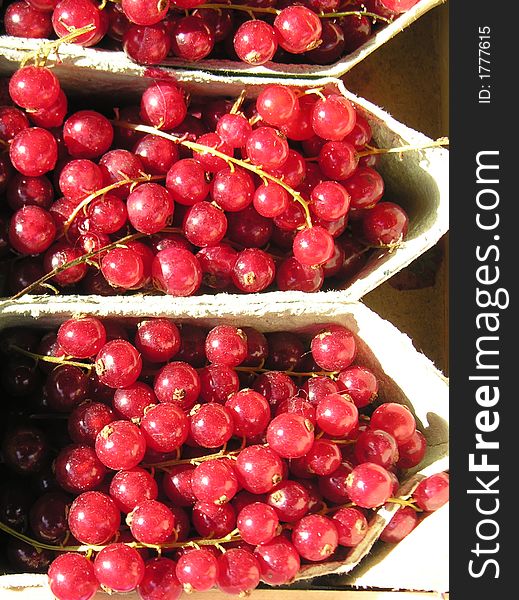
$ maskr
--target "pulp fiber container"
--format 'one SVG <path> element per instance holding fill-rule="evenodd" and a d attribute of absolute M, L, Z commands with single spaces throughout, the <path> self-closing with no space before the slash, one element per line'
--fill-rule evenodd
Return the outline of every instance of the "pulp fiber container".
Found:
<path fill-rule="evenodd" d="M 408 11 L 396 16 L 392 22 L 387 25 L 380 21 L 376 32 L 368 40 L 352 53 L 346 55 L 331 65 L 299 64 L 286 64 L 271 62 L 261 66 L 252 66 L 239 61 L 216 59 L 207 59 L 194 63 L 172 58 L 166 59 L 161 65 L 164 69 L 179 73 L 184 77 L 199 71 L 229 76 L 253 75 L 263 77 L 292 77 L 314 79 L 321 77 L 338 77 L 343 75 L 372 53 L 433 8 L 445 2 L 447 0 L 421 0 Z M 134 63 L 121 51 L 94 49 L 84 49 L 78 45 L 64 46 L 60 53 L 64 60 L 74 60 L 80 64 L 84 63 L 84 56 L 88 57 L 87 61 L 100 65 L 113 62 L 124 65 L 127 70 L 137 75 L 142 75 L 153 69 Z M 15 61 L 19 52 L 34 49 L 39 41 L 0 35 L 0 53 Z M 343 10 L 348 10 L 347 5 Z"/>
<path fill-rule="evenodd" d="M 301 301 L 297 294 L 283 293 L 274 305 L 264 297 L 250 298 L 246 304 L 232 297 L 216 296 L 208 301 L 205 297 L 181 298 L 173 302 L 167 297 L 151 297 L 145 302 L 135 297 L 114 300 L 100 297 L 80 298 L 48 298 L 36 303 L 23 298 L 17 303 L 0 307 L 0 328 L 22 326 L 42 328 L 55 327 L 72 316 L 89 314 L 134 323 L 144 317 L 157 316 L 169 318 L 178 323 L 191 322 L 206 326 L 225 324 L 254 327 L 264 332 L 291 331 L 312 334 L 321 323 L 337 323 L 349 328 L 355 335 L 358 347 L 357 362 L 373 370 L 379 381 L 379 400 L 403 403 L 411 409 L 428 443 L 427 455 L 419 468 L 409 472 L 398 493 L 401 498 L 409 497 L 419 481 L 424 477 L 448 469 L 448 384 L 443 376 L 426 357 L 415 350 L 410 339 L 361 303 L 344 303 L 340 293 L 320 293 Z M 447 506 L 425 518 L 402 544 L 394 546 L 376 542 L 380 533 L 399 507 L 393 504 L 376 512 L 371 520 L 367 536 L 359 546 L 351 550 L 343 562 L 303 565 L 294 586 L 307 589 L 314 584 L 313 578 L 324 575 L 341 575 L 341 581 L 353 586 L 444 592 L 448 590 L 448 545 Z M 46 575 L 20 574 L 0 576 L 0 598 L 8 600 L 38 600 L 51 598 L 46 582 Z M 215 592 L 210 595 L 200 595 L 200 599 L 228 597 Z M 325 584 L 328 590 L 340 584 Z M 252 594 L 265 595 L 267 591 L 257 591 Z M 285 593 L 273 588 L 271 594 Z M 136 595 L 124 596 L 135 599 Z"/>
<path fill-rule="evenodd" d="M 402 269 L 434 245 L 448 229 L 449 215 L 449 154 L 447 149 L 436 147 L 428 149 L 381 155 L 379 170 L 385 182 L 384 200 L 394 201 L 406 210 L 410 217 L 409 231 L 404 241 L 397 248 L 371 250 L 363 267 L 352 279 L 339 282 L 343 301 L 358 300 Z M 106 103 L 107 98 L 117 106 L 138 102 L 141 94 L 155 78 L 164 76 L 164 72 L 138 77 L 127 69 L 127 65 L 106 59 L 102 64 L 91 61 L 91 50 L 74 46 L 73 50 L 82 56 L 73 58 L 60 50 L 60 61 L 55 57 L 47 63 L 53 66 L 63 88 L 72 95 L 88 95 L 93 104 L 97 101 Z M 346 90 L 341 80 L 325 78 L 310 82 L 300 79 L 286 79 L 281 82 L 298 90 L 321 88 L 333 89 L 345 95 L 369 122 L 373 131 L 373 143 L 380 148 L 392 148 L 406 146 L 425 146 L 433 140 L 393 119 L 386 111 Z M 178 72 L 175 79 L 194 97 L 222 97 L 235 98 L 245 89 L 247 98 L 255 98 L 266 85 L 281 80 L 246 76 L 222 77 L 202 72 L 185 74 Z M 0 56 L 0 74 L 11 74 L 18 66 L 23 53 L 12 59 Z M 273 301 L 278 297 L 275 292 L 263 292 L 259 295 Z M 247 295 L 247 301 L 257 301 L 257 295 Z"/>

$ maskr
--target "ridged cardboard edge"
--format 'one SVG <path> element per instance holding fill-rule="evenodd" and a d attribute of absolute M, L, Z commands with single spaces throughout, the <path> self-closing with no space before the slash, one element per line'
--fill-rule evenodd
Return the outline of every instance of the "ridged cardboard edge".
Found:
<path fill-rule="evenodd" d="M 267 66 L 252 67 L 241 62 L 224 60 L 204 60 L 197 63 L 191 63 L 175 59 L 167 59 L 157 68 L 171 70 L 184 76 L 194 71 L 235 76 L 295 77 L 312 79 L 324 77 L 339 77 L 347 73 L 356 65 L 433 8 L 447 1 L 445 0 L 421 0 L 414 7 L 398 16 L 374 35 L 356 50 L 333 64 L 324 66 L 305 64 L 291 64 L 271 63 Z M 95 62 L 103 63 L 107 60 L 124 66 L 135 75 L 143 75 L 149 68 L 134 63 L 122 52 L 92 48 L 85 48 L 73 44 L 61 46 L 60 55 L 65 61 L 71 57 L 79 57 L 83 52 Z M 19 52 L 34 49 L 39 41 L 0 35 L 0 54 L 15 60 Z"/>
<path fill-rule="evenodd" d="M 343 301 L 357 301 L 405 267 L 434 245 L 447 232 L 449 225 L 449 151 L 442 148 L 430 148 L 425 150 L 385 155 L 381 157 L 380 170 L 385 180 L 386 190 L 385 198 L 403 205 L 410 215 L 410 228 L 406 238 L 398 247 L 391 250 L 382 250 L 371 256 L 366 264 L 354 279 L 343 286 Z M 149 85 L 149 79 L 121 72 L 117 66 L 106 64 L 103 71 L 89 70 L 78 70 L 65 63 L 56 67 L 56 72 L 64 88 L 96 92 L 110 97 L 117 93 L 116 102 L 126 98 L 133 98 Z M 432 142 L 429 138 L 399 122 L 385 111 L 374 104 L 346 90 L 341 80 L 325 78 L 314 82 L 313 86 L 324 87 L 334 87 L 351 100 L 368 120 L 373 130 L 374 140 L 379 147 L 422 146 Z M 217 78 L 199 73 L 196 78 L 181 82 L 191 94 L 235 96 L 245 89 L 251 98 L 256 97 L 264 86 L 274 81 L 256 78 Z M 287 80 L 282 83 L 298 88 L 308 88 L 308 80 Z M 275 291 L 259 294 L 275 300 Z M 3 63 L 0 59 L 0 73 Z"/>
<path fill-rule="evenodd" d="M 84 299 L 50 298 L 39 304 L 19 302 L 0 309 L 0 328 L 21 325 L 47 327 L 55 325 L 72 315 L 93 314 L 103 318 L 128 319 L 133 321 L 148 316 L 164 316 L 179 322 L 195 319 L 202 324 L 232 323 L 255 327 L 263 331 L 290 330 L 310 333 L 320 323 L 337 322 L 346 326 L 355 334 L 358 342 L 359 362 L 374 370 L 379 380 L 379 398 L 404 403 L 412 410 L 429 444 L 424 467 L 405 481 L 399 491 L 399 497 L 408 497 L 422 477 L 448 469 L 448 425 L 449 417 L 447 380 L 424 355 L 417 352 L 409 338 L 362 304 L 341 302 L 338 294 L 322 294 L 317 303 L 282 293 L 279 302 L 243 302 L 243 297 L 217 296 L 209 302 L 199 297 L 176 299 L 160 296 L 147 298 L 145 302 L 138 298 L 110 299 L 99 297 Z M 362 544 L 351 551 L 343 562 L 304 566 L 297 579 L 302 580 L 324 575 L 348 573 L 368 557 L 384 526 L 390 521 L 399 506 L 393 505 L 379 510 L 370 523 L 368 534 Z M 47 584 L 45 576 L 25 575 L 0 577 L 0 587 L 6 594 L 8 589 L 27 587 L 31 594 Z M 404 563 L 402 568 L 394 577 L 400 582 L 399 589 L 409 589 L 407 582 L 407 568 Z M 413 552 L 423 548 L 428 540 L 420 535 L 418 525 Z M 448 582 L 439 573 L 438 586 L 441 592 L 448 588 Z M 383 577 L 379 575 L 380 583 L 371 583 L 384 588 Z M 430 566 L 430 557 L 424 555 Z"/>

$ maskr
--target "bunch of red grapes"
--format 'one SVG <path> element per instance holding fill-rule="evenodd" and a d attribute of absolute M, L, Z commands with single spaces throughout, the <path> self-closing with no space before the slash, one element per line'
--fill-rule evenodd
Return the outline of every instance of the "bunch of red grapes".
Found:
<path fill-rule="evenodd" d="M 20 67 L 10 79 L 8 90 L 14 105 L 0 106 L 0 196 L 11 213 L 0 218 L 0 256 L 13 257 L 6 294 L 14 295 L 50 272 L 49 284 L 65 291 L 108 295 L 137 290 L 159 290 L 175 296 L 189 296 L 201 291 L 232 291 L 251 293 L 274 289 L 312 292 L 345 284 L 365 263 L 371 248 L 391 248 L 402 242 L 408 230 L 408 217 L 402 206 L 384 199 L 384 180 L 377 170 L 377 149 L 370 148 L 371 126 L 346 97 L 331 90 L 304 91 L 277 84 L 267 86 L 255 101 L 217 99 L 200 103 L 173 81 L 159 79 L 143 92 L 140 105 L 119 109 L 116 121 L 93 109 L 69 110 L 67 98 L 53 72 L 45 66 Z M 44 286 L 32 290 L 44 294 Z"/>
<path fill-rule="evenodd" d="M 171 56 L 187 61 L 199 61 L 205 58 L 240 60 L 251 65 L 261 65 L 272 61 L 286 63 L 300 62 L 324 65 L 332 63 L 355 50 L 369 39 L 378 26 L 383 25 L 415 5 L 419 0 L 366 0 L 362 2 L 334 0 L 255 0 L 232 3 L 224 0 L 220 3 L 206 3 L 202 0 L 109 0 L 100 4 L 95 0 L 20 0 L 9 5 L 5 11 L 4 22 L 7 34 L 18 37 L 35 38 L 65 37 L 75 30 L 91 25 L 90 29 L 72 41 L 86 47 L 99 45 L 112 49 L 123 49 L 132 60 L 143 65 L 156 65 L 164 62 L 167 57 Z"/>
<path fill-rule="evenodd" d="M 20 478 L 6 486 L 0 497 L 0 529 L 10 535 L 7 552 L 12 568 L 23 571 L 48 570 L 50 588 L 58 600 L 89 600 L 100 587 L 124 593 L 136 589 L 142 600 L 173 600 L 185 591 L 206 591 L 216 586 L 225 593 L 244 595 L 262 582 L 276 586 L 292 582 L 304 565 L 342 560 L 348 551 L 362 542 L 375 511 L 389 502 L 403 503 L 380 536 L 385 543 L 397 543 L 413 530 L 420 518 L 448 502 L 449 476 L 443 472 L 421 480 L 409 502 L 395 496 L 408 468 L 417 467 L 425 455 L 426 441 L 409 410 L 401 404 L 379 401 L 377 376 L 358 361 L 355 335 L 339 324 L 317 325 L 305 335 L 288 332 L 262 333 L 254 328 L 219 325 L 209 330 L 188 323 L 177 326 L 166 318 L 148 318 L 133 327 L 91 317 L 66 320 L 56 332 L 39 333 L 32 329 L 14 328 L 3 331 L 1 347 L 9 356 L 1 374 L 2 390 L 12 412 L 3 420 L 2 479 L 9 482 L 15 473 Z"/>

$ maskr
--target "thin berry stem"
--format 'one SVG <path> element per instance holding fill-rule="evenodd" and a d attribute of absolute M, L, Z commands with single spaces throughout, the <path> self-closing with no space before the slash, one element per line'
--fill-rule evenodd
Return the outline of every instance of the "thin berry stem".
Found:
<path fill-rule="evenodd" d="M 198 9 L 227 10 L 234 10 L 248 13 L 267 14 L 279 15 L 282 11 L 272 7 L 253 7 L 245 5 L 214 3 L 209 4 L 203 4 L 196 7 Z M 320 18 L 339 18 L 347 16 L 358 16 L 359 18 L 363 16 L 369 17 L 375 20 L 380 20 L 390 24 L 391 20 L 366 10 L 355 10 L 353 11 L 323 13 L 318 13 Z"/>
<path fill-rule="evenodd" d="M 277 178 L 258 167 L 246 161 L 232 157 L 214 148 L 184 139 L 184 138 L 172 135 L 150 126 L 138 124 L 134 124 L 122 121 L 113 120 L 114 125 L 124 128 L 159 136 L 190 149 L 198 153 L 207 153 L 220 158 L 230 165 L 236 165 L 257 175 L 265 182 L 268 180 L 279 185 L 289 193 L 295 201 L 302 206 L 305 213 L 305 221 L 308 228 L 312 227 L 312 222 L 311 215 L 308 204 L 302 197 L 300 193 L 289 186 L 281 179 Z"/>
<path fill-rule="evenodd" d="M 79 213 L 88 206 L 88 204 L 97 198 L 102 196 L 111 191 L 125 185 L 130 185 L 132 188 L 139 183 L 146 183 L 152 181 L 160 180 L 164 179 L 164 176 L 154 176 L 145 173 L 140 177 L 131 179 L 129 178 L 125 178 L 95 191 L 84 198 L 72 212 L 71 214 L 64 224 L 64 235 L 67 237 L 68 230 Z"/>
<path fill-rule="evenodd" d="M 42 355 L 28 351 L 15 345 L 10 345 L 9 348 L 22 355 L 32 358 L 37 361 L 40 361 L 52 363 L 60 365 L 69 365 L 85 369 L 89 372 L 94 368 L 94 364 L 90 363 L 86 363 L 74 361 L 70 360 L 66 358 Z"/>
<path fill-rule="evenodd" d="M 241 540 L 238 530 L 234 529 L 228 535 L 221 538 L 197 538 L 183 542 L 170 542 L 158 545 L 139 543 L 141 542 L 121 542 L 130 547 L 137 549 L 150 548 L 159 550 L 168 549 L 174 549 L 207 545 L 206 546 L 212 545 L 216 546 Z M 9 535 L 32 546 L 37 549 L 61 552 L 79 552 L 87 554 L 94 552 L 98 552 L 107 547 L 107 545 L 79 545 L 73 546 L 45 544 L 21 533 L 13 529 L 0 521 L 0 530 Z"/>
<path fill-rule="evenodd" d="M 187 459 L 176 459 L 155 463 L 143 464 L 142 466 L 146 468 L 152 468 L 166 470 L 170 467 L 186 464 L 192 465 L 196 465 L 202 462 L 213 460 L 224 457 L 230 457 L 236 456 L 241 452 L 241 448 L 233 451 L 226 451 L 223 449 L 216 453 Z"/>
<path fill-rule="evenodd" d="M 73 260 L 67 262 L 44 275 L 9 298 L 6 302 L 10 302 L 18 299 L 24 295 L 29 293 L 53 277 L 69 268 L 86 262 L 91 258 L 98 256 L 102 253 L 106 252 L 128 242 L 144 237 L 147 234 L 141 233 L 136 233 L 123 237 L 118 240 L 100 248 L 87 253 Z"/>
<path fill-rule="evenodd" d="M 287 375 L 295 377 L 310 377 L 325 376 L 329 377 L 333 380 L 338 374 L 338 372 L 319 371 L 309 372 L 298 372 L 287 370 L 289 371 L 282 371 Z M 271 369 L 251 367 L 239 367 L 239 366 L 234 369 L 239 372 L 244 372 L 256 374 L 256 373 L 265 373 L 273 371 Z"/>
<path fill-rule="evenodd" d="M 406 500 L 399 498 L 391 497 L 387 499 L 387 502 L 397 504 L 403 506 L 407 506 L 412 508 L 417 512 L 424 512 L 412 502 L 408 500 Z"/>
<path fill-rule="evenodd" d="M 441 137 L 439 139 L 419 145 L 409 145 L 391 148 L 379 148 L 369 147 L 368 150 L 363 151 L 356 154 L 359 159 L 366 156 L 394 153 L 400 153 L 412 151 L 422 150 L 439 147 L 443 147 L 449 145 L 449 137 Z"/>
<path fill-rule="evenodd" d="M 57 53 L 58 48 L 65 43 L 71 43 L 77 38 L 84 34 L 94 30 L 96 26 L 93 24 L 89 24 L 83 27 L 71 30 L 70 33 L 63 37 L 58 39 L 42 43 L 39 49 L 32 52 L 28 52 L 20 64 L 20 67 L 24 67 L 29 62 L 33 60 L 36 67 L 37 66 L 45 66 L 46 61 L 51 52 Z"/>

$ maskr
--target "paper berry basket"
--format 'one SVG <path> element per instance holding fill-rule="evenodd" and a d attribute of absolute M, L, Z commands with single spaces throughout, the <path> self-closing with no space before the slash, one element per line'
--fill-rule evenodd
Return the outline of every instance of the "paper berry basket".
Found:
<path fill-rule="evenodd" d="M 435 244 L 448 229 L 448 151 L 439 147 L 431 147 L 427 149 L 381 155 L 378 168 L 385 182 L 385 200 L 390 200 L 402 206 L 409 216 L 409 229 L 404 241 L 391 249 L 371 250 L 361 270 L 351 278 L 337 282 L 335 287 L 343 290 L 343 300 L 358 300 L 403 268 Z M 188 73 L 179 71 L 175 75 L 176 81 L 195 98 L 212 97 L 237 98 L 243 90 L 248 98 L 255 99 L 265 86 L 276 82 L 300 91 L 310 88 L 333 89 L 345 95 L 368 121 L 373 131 L 373 143 L 380 148 L 423 147 L 431 144 L 432 140 L 397 121 L 382 109 L 346 90 L 341 80 L 325 78 L 313 81 L 311 87 L 305 79 L 274 79 L 245 76 L 221 77 L 204 72 Z M 123 62 L 112 61 L 105 53 L 102 62 L 96 61 L 98 54 L 93 50 L 72 47 L 75 56 L 60 53 L 60 60 L 50 57 L 48 64 L 52 65 L 63 89 L 72 96 L 92 98 L 93 103 L 115 97 L 118 106 L 137 100 L 153 80 L 171 76 L 171 72 L 158 69 L 151 73 L 136 73 Z M 16 70 L 24 54 L 20 53 L 0 60 L 0 74 L 9 74 Z M 253 293 L 246 297 L 252 301 Z M 260 292 L 264 295 L 274 292 Z"/>
<path fill-rule="evenodd" d="M 415 416 L 418 427 L 427 439 L 428 449 L 421 466 L 409 472 L 397 495 L 407 499 L 422 477 L 448 470 L 448 385 L 446 380 L 427 358 L 415 350 L 410 339 L 361 303 L 343 303 L 341 293 L 317 294 L 309 301 L 303 301 L 289 293 L 279 295 L 275 304 L 262 298 L 256 298 L 245 304 L 234 298 L 218 296 L 208 301 L 203 297 L 178 299 L 174 304 L 168 297 L 152 297 L 144 303 L 136 297 L 118 301 L 99 297 L 82 298 L 48 298 L 35 303 L 27 298 L 0 309 L 0 329 L 15 326 L 36 327 L 40 329 L 55 327 L 71 316 L 88 314 L 133 324 L 144 317 L 157 316 L 170 318 L 175 323 L 189 322 L 210 327 L 222 324 L 253 327 L 263 332 L 286 331 L 305 333 L 315 332 L 318 324 L 335 323 L 347 327 L 355 335 L 358 351 L 357 362 L 371 369 L 379 380 L 379 399 L 406 405 Z M 448 579 L 445 559 L 448 553 L 448 533 L 445 520 L 446 510 L 441 510 L 426 517 L 400 546 L 388 546 L 377 540 L 382 530 L 399 507 L 395 504 L 388 508 L 381 508 L 373 515 L 365 540 L 347 555 L 344 561 L 305 565 L 293 585 L 306 588 L 314 582 L 302 581 L 323 575 L 347 575 L 350 585 L 443 592 L 448 590 Z M 16 574 L 0 577 L 1 598 L 25 598 L 36 599 L 49 597 L 45 575 Z M 427 553 L 427 565 L 423 564 L 423 547 L 435 548 L 436 553 Z M 389 570 L 385 568 L 386 563 L 393 565 Z"/>
<path fill-rule="evenodd" d="M 246 75 L 274 77 L 287 77 L 315 79 L 321 77 L 339 77 L 343 75 L 368 56 L 433 8 L 445 2 L 447 0 L 421 0 L 407 11 L 398 15 L 388 24 L 380 23 L 376 31 L 368 40 L 355 50 L 332 64 L 323 66 L 315 64 L 286 64 L 271 62 L 261 66 L 252 66 L 243 62 L 219 59 L 204 59 L 196 63 L 188 62 L 178 59 L 166 59 L 161 65 L 184 75 L 198 71 L 216 74 L 237 76 Z M 124 52 L 107 50 L 87 49 L 87 53 L 101 63 L 106 61 L 123 64 L 135 73 L 143 73 L 147 68 L 141 67 L 127 58 Z M 35 48 L 37 41 L 0 35 L 0 55 L 15 56 L 17 52 Z M 63 58 L 82 55 L 82 48 L 77 51 L 72 48 L 63 49 Z"/>

